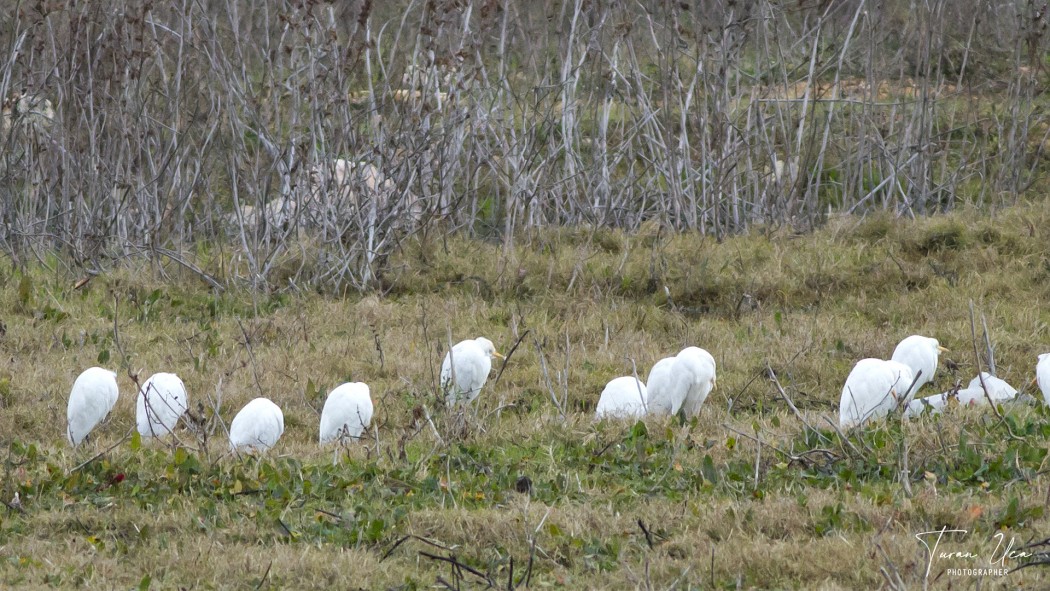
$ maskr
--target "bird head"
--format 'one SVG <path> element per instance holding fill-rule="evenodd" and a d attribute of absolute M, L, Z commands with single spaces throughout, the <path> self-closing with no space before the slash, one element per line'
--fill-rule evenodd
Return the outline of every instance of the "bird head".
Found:
<path fill-rule="evenodd" d="M 501 359 L 506 359 L 504 355 L 500 354 L 495 348 L 493 343 L 488 339 L 484 337 L 477 337 L 476 341 L 487 355 Z"/>

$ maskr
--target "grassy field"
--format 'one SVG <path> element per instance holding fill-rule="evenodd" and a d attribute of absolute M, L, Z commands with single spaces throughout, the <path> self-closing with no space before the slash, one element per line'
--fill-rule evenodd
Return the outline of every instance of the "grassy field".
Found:
<path fill-rule="evenodd" d="M 395 254 L 381 295 L 343 297 L 230 289 L 220 294 L 179 265 L 127 267 L 88 281 L 51 256 L 20 269 L 9 259 L 0 260 L 0 439 L 3 449 L 0 519 L 0 586 L 7 588 L 299 589 L 416 588 L 797 589 L 1046 588 L 1050 572 L 1038 565 L 1003 576 L 970 577 L 947 572 L 949 568 L 1015 568 L 1031 559 L 1005 554 L 1050 536 L 1050 478 L 1045 475 L 1050 412 L 1038 407 L 1004 407 L 1003 417 L 967 408 L 907 423 L 888 421 L 842 438 L 833 428 L 841 385 L 856 359 L 889 356 L 897 340 L 915 332 L 936 337 L 949 349 L 926 396 L 977 374 L 969 306 L 986 319 L 999 376 L 1032 395 L 1036 354 L 1049 351 L 1050 213 L 1042 201 L 983 214 L 965 211 L 912 221 L 883 216 L 833 218 L 823 229 L 804 236 L 770 228 L 720 242 L 698 235 L 667 235 L 654 226 L 632 236 L 606 229 L 546 229 L 519 236 L 514 248 L 470 238 L 417 239 Z M 615 376 L 646 373 L 653 362 L 692 343 L 709 349 L 718 360 L 718 386 L 697 420 L 594 424 L 591 413 L 603 385 Z M 449 342 L 485 334 L 510 358 L 497 382 L 498 365 L 474 410 L 459 415 L 442 407 L 436 392 L 436 371 Z M 127 436 L 134 423 L 134 383 L 159 370 L 181 375 L 202 424 L 183 428 L 171 447 Z M 115 411 L 87 446 L 73 451 L 64 440 L 66 396 L 77 373 L 96 363 L 117 370 L 122 393 Z M 318 448 L 318 412 L 328 390 L 348 379 L 370 383 L 377 413 L 367 442 L 342 450 Z M 263 458 L 230 458 L 224 430 L 239 407 L 256 396 L 268 396 L 284 409 L 287 431 L 275 449 Z M 228 249 L 200 247 L 194 255 L 205 271 L 223 280 L 238 262 Z M 914 535 L 943 528 L 967 530 L 944 537 L 937 551 L 978 555 L 933 558 Z"/>

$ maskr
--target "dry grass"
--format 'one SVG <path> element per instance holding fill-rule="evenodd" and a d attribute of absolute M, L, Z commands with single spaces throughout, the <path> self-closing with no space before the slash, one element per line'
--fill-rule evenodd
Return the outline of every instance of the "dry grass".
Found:
<path fill-rule="evenodd" d="M 951 525 L 971 532 L 949 548 L 991 555 L 997 531 L 1020 542 L 1047 537 L 1045 457 L 1049 415 L 1041 409 L 1008 408 L 1006 423 L 974 411 L 872 427 L 844 443 L 822 418 L 836 416 L 840 386 L 855 359 L 889 355 L 896 341 L 912 332 L 933 335 L 951 350 L 928 394 L 975 375 L 968 303 L 986 316 L 1000 376 L 1020 388 L 1032 377 L 1036 354 L 1047 350 L 1050 267 L 1046 252 L 1050 213 L 1038 202 L 988 215 L 965 211 L 911 222 L 883 215 L 835 218 L 822 230 L 804 236 L 773 228 L 719 242 L 698 234 L 667 234 L 652 226 L 633 236 L 606 229 L 542 230 L 518 237 L 516 248 L 463 237 L 412 241 L 392 257 L 383 295 L 331 297 L 302 293 L 214 292 L 195 275 L 175 265 L 121 268 L 74 289 L 78 277 L 53 257 L 26 269 L 0 263 L 0 353 L 0 439 L 5 447 L 1 500 L 19 495 L 20 507 L 0 509 L 0 582 L 12 588 L 132 587 L 152 583 L 153 588 L 357 588 L 486 587 L 487 581 L 466 572 L 457 584 L 449 564 L 423 556 L 450 554 L 505 588 L 510 574 L 521 587 L 532 555 L 531 585 L 576 588 L 893 588 L 881 570 L 898 573 L 906 588 L 922 588 L 927 557 L 913 534 Z M 644 377 L 652 363 L 690 343 L 709 348 L 719 361 L 719 384 L 697 422 L 657 421 L 641 426 L 591 423 L 594 402 L 606 380 L 635 371 Z M 181 451 L 121 438 L 133 422 L 134 384 L 156 371 L 176 371 L 211 420 L 208 440 L 180 430 Z M 436 370 L 449 341 L 486 334 L 504 353 L 528 330 L 498 383 L 488 385 L 474 414 L 459 419 L 443 409 L 435 392 Z M 108 358 L 104 365 L 120 369 L 121 401 L 88 448 L 70 451 L 62 437 L 66 395 L 77 372 Z M 337 454 L 316 447 L 318 413 L 328 389 L 350 378 L 370 383 L 377 411 L 370 441 Z M 275 399 L 285 411 L 287 431 L 272 454 L 261 460 L 226 457 L 224 428 L 240 406 L 259 394 Z M 981 581 L 981 588 L 1039 588 L 1048 576 L 1037 567 Z M 977 580 L 944 574 L 953 561 L 940 560 L 931 571 L 931 588 L 972 589 Z M 230 254 L 201 247 L 196 255 L 216 277 L 231 268 Z M 764 369 L 771 366 L 814 432 L 788 410 Z M 569 399 L 564 420 L 551 401 L 551 390 Z M 910 495 L 899 481 L 906 440 Z M 515 491 L 520 475 L 532 480 L 532 497 Z M 438 436 L 421 418 L 420 406 L 433 416 Z M 817 447 L 834 454 L 791 459 Z M 71 475 L 70 470 L 100 452 L 102 456 Z"/>

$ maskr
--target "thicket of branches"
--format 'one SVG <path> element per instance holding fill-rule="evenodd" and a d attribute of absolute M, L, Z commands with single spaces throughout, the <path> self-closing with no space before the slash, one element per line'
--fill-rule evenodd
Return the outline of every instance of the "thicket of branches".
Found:
<path fill-rule="evenodd" d="M 480 232 L 510 239 L 541 225 L 606 224 L 632 229 L 649 220 L 721 236 L 765 222 L 811 228 L 831 212 L 891 208 L 903 216 L 949 209 L 961 200 L 989 205 L 1013 202 L 1038 180 L 1048 128 L 1042 93 L 1046 85 L 1046 2 L 963 0 L 740 1 L 684 2 L 401 0 L 381 2 L 186 0 L 177 3 L 34 0 L 0 6 L 0 96 L 6 97 L 0 140 L 0 247 L 20 259 L 58 248 L 77 264 L 98 270 L 125 256 L 167 257 L 192 265 L 194 243 L 220 242 L 242 250 L 244 265 L 230 274 L 266 285 L 283 253 L 299 248 L 315 261 L 295 278 L 310 284 L 369 287 L 400 240 L 416 232 Z"/>

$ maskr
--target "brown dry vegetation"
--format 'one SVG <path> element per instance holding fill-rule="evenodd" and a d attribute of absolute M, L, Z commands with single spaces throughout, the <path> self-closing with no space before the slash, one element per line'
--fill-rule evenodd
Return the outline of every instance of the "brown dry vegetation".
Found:
<path fill-rule="evenodd" d="M 106 271 L 128 257 L 195 264 L 200 242 L 230 244 L 242 254 L 233 280 L 273 289 L 374 290 L 407 233 L 498 236 L 509 250 L 517 234 L 541 227 L 595 224 L 637 231 L 648 223 L 725 238 L 768 223 L 809 230 L 840 212 L 863 213 L 887 208 L 920 216 L 960 206 L 996 207 L 1039 197 L 1050 125 L 1045 94 L 1048 11 L 1037 3 L 939 0 L 928 2 L 655 2 L 445 0 L 329 3 L 312 0 L 210 1 L 166 4 L 137 0 L 102 5 L 66 0 L 32 0 L 0 5 L 0 247 L 22 261 L 56 250 L 85 270 Z M 395 195 L 369 196 L 363 187 L 327 188 L 328 203 L 319 208 L 310 176 L 339 159 L 366 163 L 396 188 Z M 303 269 L 274 263 L 297 252 L 316 264 Z"/>
<path fill-rule="evenodd" d="M 0 352 L 0 440 L 5 444 L 1 500 L 20 502 L 0 512 L 0 580 L 10 588 L 132 587 L 177 588 L 412 588 L 485 588 L 485 580 L 421 555 L 454 556 L 505 589 L 513 567 L 513 583 L 534 588 L 921 588 L 927 557 L 914 534 L 948 525 L 971 531 L 949 547 L 991 556 L 997 531 L 1020 544 L 1048 536 L 1046 457 L 1049 413 L 1034 407 L 1005 408 L 1005 423 L 989 412 L 957 411 L 946 417 L 872 426 L 844 442 L 823 419 L 836 417 L 840 384 L 857 358 L 889 355 L 896 341 L 911 333 L 934 335 L 951 350 L 928 394 L 976 374 L 968 305 L 986 317 L 999 375 L 1020 388 L 1032 378 L 1036 353 L 1046 352 L 1050 292 L 1049 215 L 1042 203 L 1007 208 L 991 216 L 971 210 L 908 222 L 888 214 L 839 218 L 808 235 L 773 229 L 719 242 L 698 234 L 547 229 L 519 236 L 516 247 L 465 238 L 412 241 L 394 257 L 385 295 L 335 297 L 233 289 L 220 293 L 179 265 L 127 265 L 73 289 L 81 275 L 50 258 L 25 268 L 0 264 Z M 648 367 L 688 343 L 708 347 L 719 361 L 719 385 L 696 422 L 592 423 L 593 406 L 606 380 Z M 134 382 L 158 370 L 178 372 L 205 411 L 207 439 L 183 428 L 179 449 L 122 439 L 133 423 Z M 435 392 L 435 371 L 448 341 L 486 334 L 505 352 L 525 333 L 498 383 L 489 383 L 474 414 L 459 418 L 442 407 Z M 70 450 L 63 439 L 65 398 L 77 372 L 106 358 L 121 374 L 122 399 L 87 449 Z M 316 446 L 318 411 L 328 390 L 348 378 L 370 383 L 377 410 L 368 442 L 337 453 Z M 287 432 L 270 455 L 258 460 L 226 457 L 223 429 L 240 406 L 261 394 L 284 408 Z M 981 588 L 1041 588 L 1049 575 L 1037 567 L 980 582 Z M 931 570 L 931 588 L 973 589 L 978 580 L 944 574 L 951 561 L 941 560 Z M 220 278 L 232 255 L 201 249 L 204 270 Z M 771 367 L 814 432 L 789 410 L 764 369 Z M 532 495 L 515 491 L 520 476 L 531 478 Z M 564 419 L 551 399 L 568 395 Z"/>

